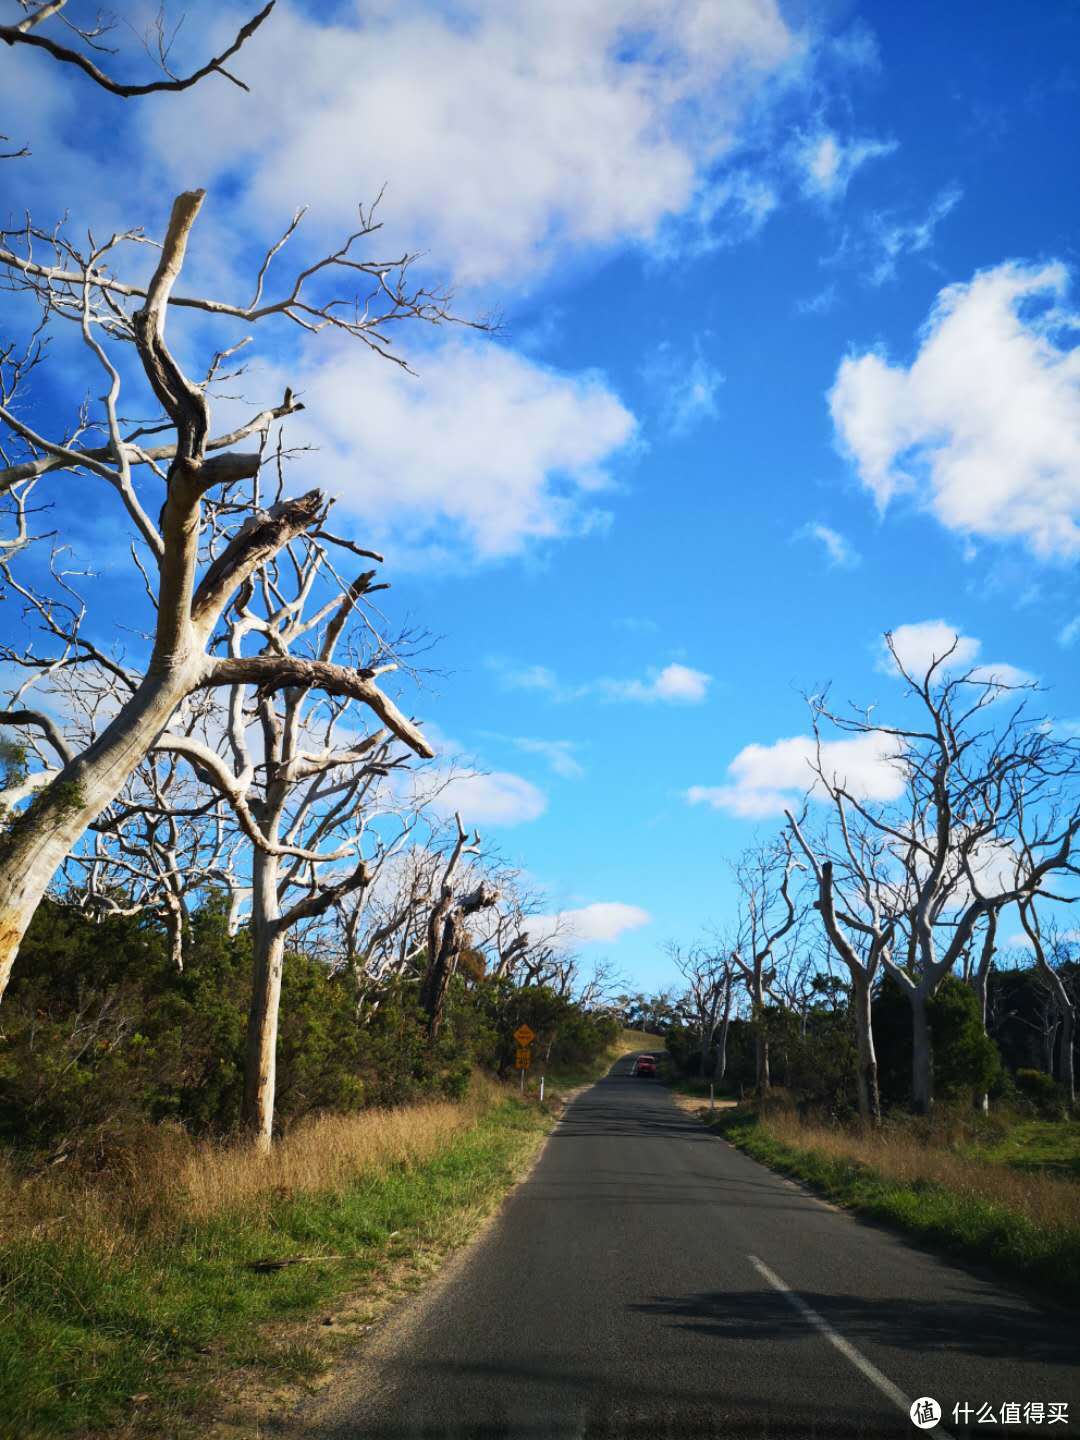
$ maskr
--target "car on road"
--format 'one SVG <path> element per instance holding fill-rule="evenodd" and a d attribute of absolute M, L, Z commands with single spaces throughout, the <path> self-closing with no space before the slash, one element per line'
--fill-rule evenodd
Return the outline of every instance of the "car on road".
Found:
<path fill-rule="evenodd" d="M 657 1066 L 655 1057 L 651 1055 L 639 1055 L 636 1060 L 632 1072 L 635 1077 L 644 1078 L 656 1078 L 657 1072 Z"/>

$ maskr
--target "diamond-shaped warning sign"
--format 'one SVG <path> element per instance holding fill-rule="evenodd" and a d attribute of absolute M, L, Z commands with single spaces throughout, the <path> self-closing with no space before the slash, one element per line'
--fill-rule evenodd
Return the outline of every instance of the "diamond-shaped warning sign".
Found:
<path fill-rule="evenodd" d="M 524 1023 L 513 1032 L 513 1036 L 519 1047 L 528 1047 L 536 1037 L 535 1033 L 528 1025 Z"/>

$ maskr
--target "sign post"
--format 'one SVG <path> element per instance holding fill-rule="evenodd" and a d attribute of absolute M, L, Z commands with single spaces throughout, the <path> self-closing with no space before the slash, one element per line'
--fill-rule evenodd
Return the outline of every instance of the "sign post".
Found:
<path fill-rule="evenodd" d="M 536 1038 L 535 1033 L 528 1025 L 523 1023 L 512 1033 L 517 1045 L 515 1068 L 519 1070 L 521 1078 L 520 1084 L 521 1094 L 524 1095 L 526 1074 L 531 1065 L 531 1043 Z"/>

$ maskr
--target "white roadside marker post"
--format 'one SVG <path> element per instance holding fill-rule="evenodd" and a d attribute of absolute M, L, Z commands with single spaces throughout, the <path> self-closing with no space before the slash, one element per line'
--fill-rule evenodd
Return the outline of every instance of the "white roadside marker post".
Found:
<path fill-rule="evenodd" d="M 540 1079 L 539 1100 L 542 1105 L 544 1098 L 544 1091 L 545 1079 L 544 1075 L 541 1075 Z"/>

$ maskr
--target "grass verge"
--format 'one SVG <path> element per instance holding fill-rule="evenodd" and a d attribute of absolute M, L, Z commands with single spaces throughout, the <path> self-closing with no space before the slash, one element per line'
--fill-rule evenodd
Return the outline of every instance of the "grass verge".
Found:
<path fill-rule="evenodd" d="M 346 1294 L 376 1290 L 395 1265 L 439 1256 L 466 1240 L 526 1167 L 551 1124 L 551 1114 L 481 1081 L 465 1104 L 434 1103 L 403 1111 L 324 1117 L 286 1136 L 268 1161 L 243 1150 L 198 1145 L 162 1130 L 155 1154 L 139 1153 L 126 1174 L 107 1186 L 65 1180 L 55 1174 L 26 1180 L 0 1169 L 0 1434 L 7 1440 L 112 1433 L 179 1437 L 207 1433 L 220 1377 L 245 1367 L 281 1381 L 304 1379 L 324 1368 L 328 1350 L 304 1337 L 281 1340 L 281 1322 L 318 1313 Z"/>
<path fill-rule="evenodd" d="M 730 1141 L 770 1167 L 808 1183 L 819 1192 L 853 1210 L 887 1222 L 946 1253 L 981 1262 L 1051 1298 L 1073 1303 L 1080 1301 L 1080 1188 L 1072 1181 L 1041 1173 L 1025 1173 L 921 1142 L 918 1136 L 904 1131 L 865 1133 L 810 1124 L 789 1112 L 758 1114 L 743 1108 L 716 1114 L 710 1124 Z"/>

